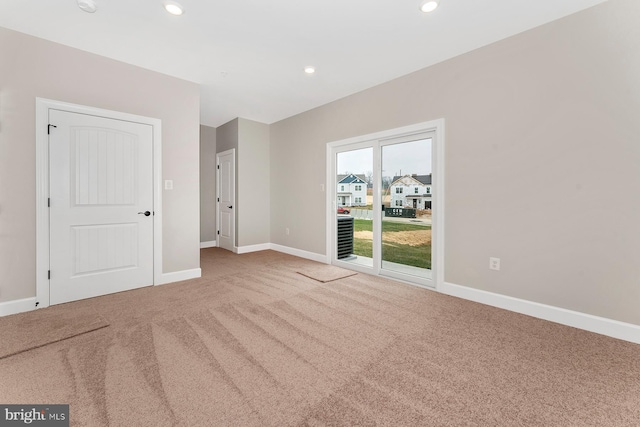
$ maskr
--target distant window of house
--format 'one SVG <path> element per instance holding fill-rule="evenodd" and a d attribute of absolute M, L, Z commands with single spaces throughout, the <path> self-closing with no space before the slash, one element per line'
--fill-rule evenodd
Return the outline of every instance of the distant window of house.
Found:
<path fill-rule="evenodd" d="M 362 202 L 362 198 L 360 197 L 356 197 L 355 200 L 356 203 L 360 203 Z"/>
<path fill-rule="evenodd" d="M 395 202 L 395 206 L 402 206 L 402 201 L 400 200 L 396 200 Z"/>
<path fill-rule="evenodd" d="M 426 193 L 429 194 L 431 193 L 431 188 L 429 187 L 426 188 Z"/>
<path fill-rule="evenodd" d="M 344 191 L 344 185 L 341 186 L 341 191 Z"/>
<path fill-rule="evenodd" d="M 355 188 L 356 191 L 361 191 L 362 187 L 361 185 L 356 185 Z"/>
<path fill-rule="evenodd" d="M 414 193 L 417 194 L 419 193 L 419 188 L 417 187 L 414 188 Z"/>
<path fill-rule="evenodd" d="M 398 194 L 402 194 L 403 192 L 403 188 L 401 187 L 396 187 L 396 193 Z"/>

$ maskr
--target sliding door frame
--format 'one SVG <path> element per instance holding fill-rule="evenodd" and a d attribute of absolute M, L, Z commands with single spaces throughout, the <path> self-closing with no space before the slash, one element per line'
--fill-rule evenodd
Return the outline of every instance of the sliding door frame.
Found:
<path fill-rule="evenodd" d="M 326 226 L 326 247 L 327 259 L 331 264 L 365 273 L 390 277 L 411 284 L 440 290 L 444 282 L 444 239 L 445 185 L 444 181 L 445 171 L 445 119 L 439 119 L 327 143 L 326 151 L 326 205 L 327 209 Z M 433 133 L 432 150 L 433 201 L 432 212 L 432 279 L 424 279 L 397 274 L 382 269 L 380 257 L 381 245 L 381 227 L 373 227 L 373 267 L 337 260 L 337 245 L 336 238 L 337 216 L 336 212 L 337 208 L 336 159 L 337 153 L 373 147 L 373 224 L 381 224 L 381 210 L 377 208 L 381 206 L 381 147 L 385 141 L 423 133 Z"/>

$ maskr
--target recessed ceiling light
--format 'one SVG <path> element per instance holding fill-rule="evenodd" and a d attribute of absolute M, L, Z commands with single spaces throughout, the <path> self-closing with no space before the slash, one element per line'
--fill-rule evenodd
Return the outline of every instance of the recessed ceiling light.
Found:
<path fill-rule="evenodd" d="M 304 72 L 308 74 L 311 74 L 315 73 L 315 67 L 311 66 L 308 66 L 304 68 Z"/>
<path fill-rule="evenodd" d="M 164 6 L 165 10 L 171 14 L 178 16 L 183 14 L 184 12 L 184 8 L 179 3 L 171 1 L 166 1 L 168 2 L 164 2 Z"/>
<path fill-rule="evenodd" d="M 429 13 L 434 11 L 438 6 L 440 1 L 436 0 L 425 0 L 421 2 L 420 6 L 420 10 L 425 13 Z"/>
<path fill-rule="evenodd" d="M 95 1 L 93 0 L 77 0 L 78 7 L 82 10 L 89 13 L 95 13 L 97 9 L 97 5 Z"/>

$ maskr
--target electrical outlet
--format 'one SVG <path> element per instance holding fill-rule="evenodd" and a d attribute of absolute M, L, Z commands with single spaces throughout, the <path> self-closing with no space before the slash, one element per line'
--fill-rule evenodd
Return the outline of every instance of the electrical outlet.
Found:
<path fill-rule="evenodd" d="M 165 180 L 164 182 L 164 186 L 165 190 L 173 190 L 173 180 Z"/>
<path fill-rule="evenodd" d="M 290 233 L 290 232 L 289 228 L 286 228 L 285 231 L 286 235 L 289 235 Z"/>
<path fill-rule="evenodd" d="M 499 271 L 500 269 L 500 258 L 490 257 L 489 264 L 489 269 L 492 270 Z"/>

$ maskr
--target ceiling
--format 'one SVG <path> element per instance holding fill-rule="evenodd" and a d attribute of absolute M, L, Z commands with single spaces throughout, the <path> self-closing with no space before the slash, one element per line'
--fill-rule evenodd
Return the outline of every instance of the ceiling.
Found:
<path fill-rule="evenodd" d="M 186 9 L 180 17 L 166 13 L 160 0 L 96 0 L 99 9 L 93 14 L 80 11 L 75 0 L 0 0 L 0 26 L 15 30 L 201 84 L 201 123 L 216 127 L 236 117 L 271 123 L 313 108 L 592 6 L 607 0 L 441 0 L 440 7 L 430 15 L 418 11 L 418 0 L 327 0 L 317 1 L 293 0 L 178 0 Z M 306 75 L 302 69 L 310 64 L 316 67 L 316 74 Z"/>

